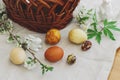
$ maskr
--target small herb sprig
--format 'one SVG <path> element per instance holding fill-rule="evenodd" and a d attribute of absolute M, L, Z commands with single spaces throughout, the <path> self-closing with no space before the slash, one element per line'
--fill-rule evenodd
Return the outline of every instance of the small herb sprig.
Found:
<path fill-rule="evenodd" d="M 82 6 L 81 11 L 80 9 L 79 13 L 76 18 L 79 24 L 81 25 L 82 24 L 86 24 L 86 23 L 91 17 L 93 10 L 94 9 L 90 9 L 88 10 L 84 8 L 86 7 Z"/>
<path fill-rule="evenodd" d="M 78 14 L 76 18 L 78 23 L 81 25 L 84 24 L 85 25 L 89 25 L 87 22 L 89 21 L 91 27 L 87 28 L 87 31 L 88 39 L 90 39 L 95 37 L 95 39 L 100 45 L 100 43 L 102 39 L 102 35 L 104 34 L 104 35 L 112 40 L 115 40 L 115 38 L 112 31 L 114 30 L 115 31 L 120 31 L 119 27 L 118 29 L 116 25 L 117 21 L 110 21 L 106 19 L 101 22 L 98 21 L 96 11 L 94 9 L 90 9 L 90 10 L 85 9 L 84 5 Z"/>
<path fill-rule="evenodd" d="M 43 74 L 48 71 L 52 71 L 53 69 L 53 67 L 43 64 L 35 55 L 35 53 L 32 49 L 28 48 L 27 47 L 28 44 L 25 42 L 20 41 L 23 39 L 20 40 L 21 37 L 12 33 L 13 28 L 12 21 L 8 19 L 6 12 L 7 11 L 3 11 L 1 12 L 0 13 L 0 33 L 6 33 L 7 32 L 9 36 L 8 41 L 12 41 L 16 42 L 19 46 L 20 47 L 22 48 L 26 51 L 31 54 L 33 58 L 29 57 L 30 61 L 27 63 L 29 64 L 33 62 L 36 63 L 37 62 L 41 65 L 42 73 Z"/>
<path fill-rule="evenodd" d="M 106 18 L 102 23 L 103 26 L 99 25 L 99 21 L 98 23 L 96 12 L 95 12 L 93 16 L 93 23 L 91 23 L 91 26 L 94 26 L 92 28 L 87 30 L 88 38 L 89 39 L 94 38 L 95 36 L 96 41 L 100 44 L 102 38 L 101 37 L 103 33 L 107 38 L 108 36 L 111 40 L 115 40 L 115 38 L 111 30 L 118 31 L 120 31 L 119 27 L 118 29 L 116 25 L 117 22 L 115 21 L 108 21 Z"/>

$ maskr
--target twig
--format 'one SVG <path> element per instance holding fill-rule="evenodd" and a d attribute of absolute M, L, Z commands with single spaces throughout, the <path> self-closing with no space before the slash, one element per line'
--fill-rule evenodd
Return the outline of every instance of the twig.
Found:
<path fill-rule="evenodd" d="M 22 47 L 23 49 L 29 52 L 34 58 L 34 60 L 38 60 L 37 61 L 42 67 L 41 66 L 42 70 L 42 74 L 43 74 L 48 71 L 52 71 L 53 69 L 53 67 L 50 67 L 42 63 L 35 55 L 35 53 L 34 53 L 29 49 L 27 48 L 25 49 Z M 24 45 L 20 42 L 21 41 L 17 39 L 19 38 L 15 38 L 17 37 L 8 30 L 9 35 L 11 35 L 14 39 L 15 40 L 16 40 L 18 44 L 22 46 L 22 45 Z"/>
<path fill-rule="evenodd" d="M 3 26 L 2 25 L 3 30 L 4 28 L 7 33 L 8 31 L 9 36 L 19 44 L 21 48 L 22 47 L 25 51 L 28 51 L 31 55 L 32 53 L 33 59 L 34 57 L 33 61 L 35 61 L 36 63 L 36 61 L 41 65 L 42 73 L 43 74 L 48 71 L 52 71 L 53 69 L 53 67 L 50 67 L 44 64 L 35 56 L 34 52 L 32 52 L 30 48 L 29 50 L 26 45 L 27 44 L 25 44 L 18 39 L 18 36 L 14 35 L 8 27 L 9 26 L 4 25 L 8 20 L 8 18 L 7 16 L 4 20 L 3 18 L 3 21 L 0 21 L 0 28 L 2 24 Z M 6 11 L 2 11 L 4 12 L 0 13 L 1 16 L 0 17 L 1 19 L 4 13 L 5 14 L 7 15 Z"/>

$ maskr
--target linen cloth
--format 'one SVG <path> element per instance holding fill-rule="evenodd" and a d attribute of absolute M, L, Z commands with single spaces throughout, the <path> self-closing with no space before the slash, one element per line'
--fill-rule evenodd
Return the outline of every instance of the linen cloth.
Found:
<path fill-rule="evenodd" d="M 12 44 L 8 44 L 6 41 L 8 37 L 6 34 L 2 35 L 0 35 L 0 80 L 107 80 L 114 60 L 116 50 L 120 45 L 120 33 L 116 32 L 114 32 L 115 38 L 116 36 L 116 41 L 112 41 L 109 39 L 103 36 L 101 44 L 99 44 L 93 39 L 89 40 L 92 41 L 92 47 L 90 50 L 86 51 L 85 52 L 80 49 L 80 45 L 76 45 L 71 43 L 68 39 L 68 32 L 73 28 L 75 28 L 75 24 L 74 20 L 69 24 L 68 23 L 67 27 L 61 30 L 61 41 L 57 44 L 55 45 L 59 46 L 64 49 L 64 56 L 62 60 L 56 63 L 51 63 L 45 60 L 44 55 L 45 50 L 52 45 L 49 45 L 44 42 L 45 40 L 45 34 L 42 34 L 30 31 L 26 29 L 15 23 L 14 24 L 15 28 L 14 33 L 18 34 L 22 36 L 29 35 L 33 35 L 41 38 L 43 42 L 43 46 L 37 54 L 36 54 L 39 59 L 44 63 L 50 65 L 54 67 L 54 70 L 51 72 L 49 72 L 44 75 L 41 74 L 41 70 L 39 65 L 35 69 L 31 70 L 30 71 L 24 68 L 23 65 L 18 66 L 11 63 L 9 59 L 9 55 L 12 48 L 14 48 L 14 45 Z M 76 12 L 80 5 L 84 4 L 87 8 L 96 8 L 101 4 L 102 0 L 81 0 L 81 1 L 78 7 L 75 11 Z M 77 58 L 76 63 L 72 65 L 68 65 L 66 62 L 66 59 L 69 54 L 74 54 Z M 114 5 L 114 10 L 115 14 L 118 13 L 120 5 L 119 6 L 120 1 L 118 0 L 112 0 L 112 5 Z M 118 26 L 120 29 L 120 25 L 118 22 Z"/>

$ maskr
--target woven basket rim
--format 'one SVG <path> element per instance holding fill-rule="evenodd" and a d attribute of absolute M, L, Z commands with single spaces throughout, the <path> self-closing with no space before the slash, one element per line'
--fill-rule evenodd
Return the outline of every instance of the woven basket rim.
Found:
<path fill-rule="evenodd" d="M 28 2 L 25 0 L 3 0 L 4 4 L 5 3 L 8 14 L 8 15 L 12 20 L 25 27 L 29 29 L 33 29 L 35 31 L 39 32 L 39 29 L 41 33 L 43 29 L 44 31 L 42 32 L 45 32 L 52 28 L 55 28 L 53 27 L 60 29 L 64 28 L 71 20 L 72 18 L 72 13 L 76 7 L 78 3 L 81 0 L 29 0 L 29 2 Z M 44 29 L 43 28 L 43 27 L 47 29 L 46 30 Z M 38 26 L 33 26 L 36 25 Z"/>

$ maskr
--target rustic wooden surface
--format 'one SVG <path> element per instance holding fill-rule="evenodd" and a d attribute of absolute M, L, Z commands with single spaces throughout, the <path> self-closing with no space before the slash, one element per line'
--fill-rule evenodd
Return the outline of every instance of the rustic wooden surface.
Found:
<path fill-rule="evenodd" d="M 120 47 L 119 47 L 116 52 L 116 54 L 113 65 L 112 69 L 109 76 L 108 80 L 120 80 Z"/>

